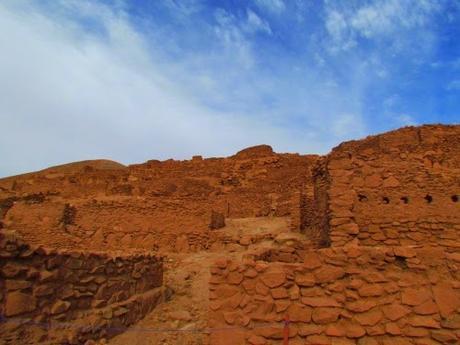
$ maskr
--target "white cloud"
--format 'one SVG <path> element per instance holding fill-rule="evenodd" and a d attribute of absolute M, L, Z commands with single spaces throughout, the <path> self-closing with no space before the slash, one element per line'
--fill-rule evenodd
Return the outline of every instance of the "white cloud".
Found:
<path fill-rule="evenodd" d="M 343 14 L 338 11 L 332 10 L 327 16 L 325 25 L 328 32 L 332 40 L 332 45 L 328 48 L 334 52 L 340 50 L 347 50 L 357 45 L 354 37 L 350 33 L 349 24 Z"/>
<path fill-rule="evenodd" d="M 417 121 L 411 115 L 407 114 L 398 114 L 400 115 L 395 115 L 394 118 L 396 120 L 396 124 L 398 127 L 403 126 L 414 126 L 418 125 Z"/>
<path fill-rule="evenodd" d="M 256 13 L 249 9 L 247 9 L 247 28 L 249 32 L 258 32 L 258 31 L 267 33 L 271 35 L 272 31 L 268 22 L 260 18 Z"/>
<path fill-rule="evenodd" d="M 283 0 L 255 0 L 255 3 L 261 8 L 278 14 L 284 11 L 286 6 Z"/>
<path fill-rule="evenodd" d="M 153 158 L 187 158 L 195 154 L 210 156 L 232 154 L 243 147 L 263 143 L 273 145 L 275 150 L 308 153 L 324 153 L 339 142 L 364 133 L 365 125 L 360 102 L 365 85 L 358 72 L 352 87 L 322 82 L 333 79 L 320 74 L 315 65 L 296 68 L 280 59 L 277 70 L 260 71 L 258 58 L 247 26 L 249 22 L 260 30 L 267 30 L 263 18 L 249 20 L 250 14 L 238 19 L 223 10 L 216 13 L 216 21 L 203 29 L 195 29 L 193 20 L 185 21 L 186 29 L 196 35 L 206 33 L 213 41 L 186 51 L 178 43 L 172 59 L 163 48 L 170 41 L 175 41 L 174 33 L 160 30 L 152 24 L 152 33 L 133 28 L 122 1 L 114 8 L 92 1 L 70 0 L 48 3 L 47 8 L 32 1 L 11 1 L 0 3 L 0 122 L 4 124 L 0 142 L 0 176 L 33 170 L 60 163 L 84 159 L 107 158 L 127 163 L 141 162 Z"/>
<path fill-rule="evenodd" d="M 334 52 L 341 50 L 347 50 L 356 46 L 356 40 L 360 38 L 372 39 L 385 37 L 395 41 L 395 45 L 398 44 L 402 31 L 424 26 L 429 20 L 431 15 L 440 9 L 439 3 L 433 0 L 422 0 L 413 2 L 396 0 L 374 0 L 362 5 L 359 1 L 357 7 L 353 6 L 354 3 L 347 1 L 345 7 L 338 7 L 335 2 L 326 2 L 326 10 L 325 27 L 332 40 L 333 45 L 329 48 Z"/>
<path fill-rule="evenodd" d="M 233 56 L 235 61 L 239 62 L 241 67 L 247 69 L 251 68 L 253 66 L 254 62 L 251 46 L 248 40 L 247 40 L 239 22 L 233 15 L 222 9 L 218 9 L 215 14 L 215 17 L 218 24 L 214 29 L 217 37 L 227 53 Z"/>
<path fill-rule="evenodd" d="M 143 39 L 122 16 L 118 16 L 104 7 L 95 7 L 91 14 L 107 31 L 107 38 L 91 34 L 66 18 L 48 17 L 35 8 L 33 12 L 24 11 L 2 4 L 0 8 L 0 43 L 3 51 L 0 57 L 0 116 L 4 131 L 0 139 L 1 175 L 10 174 L 68 161 L 101 157 L 115 159 L 127 163 L 142 161 L 155 157 L 164 158 L 175 157 L 184 158 L 196 153 L 213 154 L 229 154 L 244 146 L 268 141 L 275 137 L 282 138 L 285 134 L 268 124 L 263 124 L 243 113 L 224 113 L 211 110 L 199 104 L 188 89 L 184 89 L 169 76 L 163 73 L 163 65 L 152 60 Z"/>

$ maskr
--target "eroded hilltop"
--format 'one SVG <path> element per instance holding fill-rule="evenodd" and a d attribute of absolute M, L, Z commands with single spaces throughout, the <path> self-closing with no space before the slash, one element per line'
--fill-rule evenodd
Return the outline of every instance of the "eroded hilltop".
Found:
<path fill-rule="evenodd" d="M 246 149 L 230 157 L 204 159 L 198 155 L 187 161 L 154 161 L 128 166 L 108 161 L 79 162 L 0 180 L 0 292 L 0 312 L 9 319 L 19 317 L 22 321 L 15 326 L 5 322 L 4 343 L 92 344 L 94 340 L 109 339 L 111 344 L 249 344 L 256 345 L 281 344 L 287 332 L 290 344 L 351 344 L 368 345 L 413 344 L 459 344 L 460 337 L 460 126 L 432 125 L 406 128 L 341 144 L 324 156 L 275 153 L 267 144 Z M 145 333 L 133 331 L 113 337 L 135 322 Z M 42 323 L 61 329 L 57 333 L 43 331 Z"/>

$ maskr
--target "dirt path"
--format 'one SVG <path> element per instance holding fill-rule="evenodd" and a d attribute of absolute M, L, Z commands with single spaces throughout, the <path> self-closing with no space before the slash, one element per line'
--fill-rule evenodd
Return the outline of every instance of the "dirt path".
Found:
<path fill-rule="evenodd" d="M 170 300 L 158 306 L 155 310 L 125 332 L 110 340 L 109 345 L 208 345 L 208 335 L 201 330 L 207 328 L 207 320 L 209 297 L 208 283 L 210 275 L 209 268 L 216 259 L 223 256 L 230 258 L 241 258 L 247 251 L 230 251 L 224 250 L 216 252 L 201 251 L 197 253 L 168 254 L 165 260 L 165 271 L 164 275 L 165 285 L 172 289 L 173 293 Z M 281 218 L 250 218 L 230 220 L 224 230 L 226 235 L 256 234 L 267 232 L 276 233 L 288 231 L 288 220 Z M 253 249 L 258 246 L 270 245 L 265 242 L 251 245 L 248 249 Z"/>

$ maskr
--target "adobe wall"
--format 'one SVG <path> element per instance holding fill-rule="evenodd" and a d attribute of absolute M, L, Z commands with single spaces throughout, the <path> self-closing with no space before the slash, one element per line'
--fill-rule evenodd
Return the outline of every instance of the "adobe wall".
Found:
<path fill-rule="evenodd" d="M 184 235 L 190 239 L 189 248 L 201 249 L 207 246 L 206 239 L 210 236 L 208 227 L 212 211 L 217 211 L 230 218 L 265 216 L 289 216 L 293 210 L 292 195 L 302 185 L 311 183 L 310 169 L 318 157 L 313 155 L 281 154 L 274 153 L 269 146 L 265 145 L 244 150 L 231 157 L 203 159 L 199 157 L 186 161 L 153 161 L 124 168 L 100 170 L 86 166 L 68 171 L 61 168 L 0 180 L 0 202 L 9 198 L 42 193 L 44 199 L 35 204 L 19 198 L 6 213 L 3 220 L 5 228 L 18 231 L 31 243 L 48 245 L 57 248 L 118 248 L 173 249 L 177 236 Z M 66 203 L 75 209 L 75 218 L 68 224 L 62 224 L 63 215 Z"/>
<path fill-rule="evenodd" d="M 163 268 L 161 259 L 151 254 L 121 255 L 111 255 L 104 253 L 79 252 L 73 251 L 48 250 L 41 247 L 31 247 L 12 233 L 0 233 L 0 315 L 9 322 L 0 325 L 0 330 L 4 339 L 8 339 L 8 330 L 13 323 L 21 324 L 26 320 L 31 320 L 33 324 L 51 326 L 48 340 L 56 336 L 55 343 L 84 343 L 86 339 L 109 337 L 121 331 L 120 327 L 131 325 L 142 318 L 161 301 L 162 293 Z M 62 324 L 72 326 L 63 336 L 58 331 Z M 13 332 L 12 337 L 21 336 L 21 332 Z M 24 345 L 27 340 L 21 340 Z"/>
<path fill-rule="evenodd" d="M 369 344 L 373 345 L 416 344 L 457 344 L 460 340 L 460 254 L 449 253 L 442 248 L 431 248 L 415 249 L 407 247 L 350 247 L 328 248 L 311 251 L 305 255 L 305 262 L 291 264 L 248 260 L 231 261 L 224 258 L 217 260 L 211 268 L 209 326 L 211 330 L 210 345 L 243 344 L 261 345 L 282 343 L 285 316 L 289 315 L 289 344 Z"/>
<path fill-rule="evenodd" d="M 320 210 L 320 214 L 326 226 L 314 227 L 319 222 L 316 218 L 308 219 L 307 223 L 317 229 L 327 229 L 331 246 L 341 246 L 353 240 L 358 241 L 363 245 L 419 245 L 433 242 L 450 249 L 459 248 L 458 235 L 460 228 L 460 126 L 423 126 L 418 128 L 410 127 L 357 141 L 346 142 L 334 149 L 325 159 L 325 163 L 317 168 L 314 185 L 320 185 L 312 207 Z M 327 206 L 324 210 L 324 194 L 326 194 Z"/>

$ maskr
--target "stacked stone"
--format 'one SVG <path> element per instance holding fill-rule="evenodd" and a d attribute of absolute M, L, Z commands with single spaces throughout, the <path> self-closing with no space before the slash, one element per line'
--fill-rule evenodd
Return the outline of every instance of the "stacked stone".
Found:
<path fill-rule="evenodd" d="M 228 344 L 281 344 L 284 326 L 283 321 L 286 315 L 290 318 L 289 330 L 290 344 L 379 344 L 383 345 L 398 344 L 457 344 L 460 340 L 460 254 L 445 252 L 442 248 L 432 249 L 416 249 L 403 247 L 374 248 L 349 246 L 342 248 L 329 248 L 309 252 L 305 257 L 305 262 L 296 264 L 270 263 L 248 260 L 241 262 L 230 261 L 224 258 L 217 260 L 211 269 L 210 290 L 210 327 L 218 330 L 211 333 L 211 344 L 223 345 Z"/>
<path fill-rule="evenodd" d="M 9 319 L 31 320 L 37 323 L 49 323 L 70 322 L 87 317 L 89 312 L 104 319 L 116 318 L 121 325 L 130 324 L 146 314 L 137 312 L 146 309 L 139 307 L 125 311 L 127 305 L 137 305 L 144 294 L 150 294 L 162 285 L 163 272 L 161 259 L 151 254 L 117 255 L 113 256 L 103 253 L 74 252 L 46 249 L 42 247 L 31 247 L 13 234 L 0 234 L 0 314 Z M 110 314 L 102 313 L 97 310 L 110 310 Z M 147 308 L 149 312 L 156 304 Z M 154 297 L 144 297 L 150 300 Z"/>
<path fill-rule="evenodd" d="M 460 227 L 460 210 L 458 177 L 460 173 L 460 151 L 457 142 L 456 128 L 447 128 L 442 135 L 436 136 L 432 128 L 420 127 L 407 129 L 340 145 L 327 156 L 327 163 L 322 172 L 328 176 L 327 194 L 328 198 L 328 209 L 323 216 L 329 218 L 331 246 L 342 246 L 356 238 L 362 245 L 413 245 L 436 244 L 450 249 L 460 248 L 457 232 Z"/>
<path fill-rule="evenodd" d="M 333 182 L 328 190 L 329 224 L 329 237 L 332 246 L 342 246 L 352 241 L 359 233 L 359 228 L 355 221 L 353 211 L 353 205 L 356 198 L 356 192 L 349 188 L 352 174 L 349 170 L 352 166 L 352 161 L 348 158 L 329 160 L 327 167 L 327 172 Z"/>

